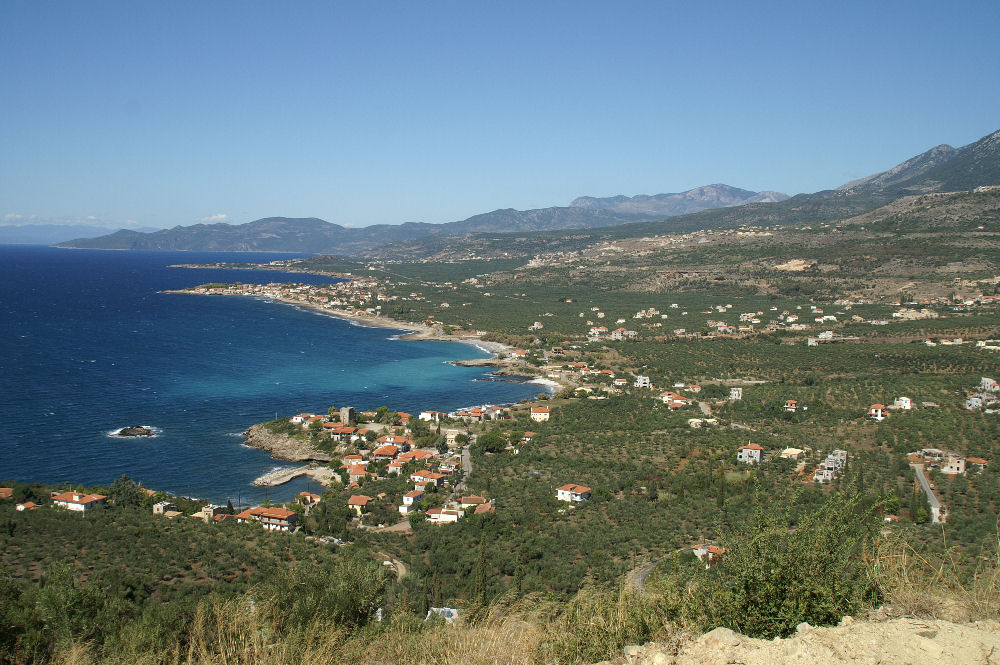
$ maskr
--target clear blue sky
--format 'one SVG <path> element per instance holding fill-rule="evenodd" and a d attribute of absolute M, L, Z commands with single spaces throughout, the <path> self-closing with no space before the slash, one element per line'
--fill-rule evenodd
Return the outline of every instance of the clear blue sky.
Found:
<path fill-rule="evenodd" d="M 0 223 L 90 220 L 93 224 L 167 227 L 215 218 L 240 223 L 269 215 L 314 216 L 350 226 L 411 221 L 446 222 L 502 207 L 528 208 L 564 205 L 577 196 L 672 192 L 717 182 L 755 190 L 814 192 L 884 169 L 940 143 L 964 145 L 1000 128 L 1000 2 L 826 2 L 414 2 L 58 2 L 6 0 L 0 4 Z"/>

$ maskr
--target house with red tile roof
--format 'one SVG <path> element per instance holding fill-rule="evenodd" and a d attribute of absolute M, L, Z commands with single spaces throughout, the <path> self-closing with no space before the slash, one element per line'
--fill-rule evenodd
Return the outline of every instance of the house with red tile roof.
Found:
<path fill-rule="evenodd" d="M 495 513 L 495 504 L 491 501 L 490 503 L 482 504 L 475 507 L 474 514 L 477 515 L 491 514 Z"/>
<path fill-rule="evenodd" d="M 534 422 L 544 422 L 549 420 L 552 411 L 547 407 L 541 406 L 531 408 L 530 417 Z"/>
<path fill-rule="evenodd" d="M 367 471 L 366 467 L 363 465 L 352 465 L 347 467 L 349 482 L 354 483 L 358 482 L 363 478 L 374 476 L 375 474 Z"/>
<path fill-rule="evenodd" d="M 671 410 L 684 407 L 692 403 L 692 399 L 671 391 L 667 391 L 662 393 L 658 396 Z"/>
<path fill-rule="evenodd" d="M 372 452 L 372 456 L 375 461 L 393 460 L 398 454 L 400 449 L 395 445 L 388 444 L 379 447 Z"/>
<path fill-rule="evenodd" d="M 99 506 L 103 506 L 106 496 L 95 494 L 85 494 L 77 492 L 64 492 L 66 493 L 57 494 L 52 497 L 52 501 L 54 505 L 78 512 L 84 512 Z"/>
<path fill-rule="evenodd" d="M 440 473 L 423 470 L 411 474 L 410 479 L 415 485 L 419 486 L 428 484 L 432 484 L 438 487 L 442 486 L 444 481 L 445 475 Z"/>
<path fill-rule="evenodd" d="M 364 495 L 352 495 L 348 500 L 347 504 L 349 508 L 353 510 L 358 517 L 360 517 L 364 508 L 371 502 L 375 500 L 375 498 Z"/>
<path fill-rule="evenodd" d="M 867 415 L 876 421 L 880 422 L 886 418 L 889 414 L 884 404 L 877 403 L 870 406 Z"/>
<path fill-rule="evenodd" d="M 13 488 L 4 487 L 0 487 L 0 499 L 8 499 L 12 498 Z"/>
<path fill-rule="evenodd" d="M 463 509 L 488 503 L 487 499 L 483 497 L 475 495 L 468 495 L 470 496 L 459 497 L 458 502 L 461 508 Z"/>
<path fill-rule="evenodd" d="M 749 443 L 748 445 L 740 447 L 737 454 L 737 461 L 747 464 L 761 463 L 762 461 L 763 448 L 759 445 L 754 443 Z"/>
<path fill-rule="evenodd" d="M 266 531 L 278 531 L 291 532 L 295 531 L 297 523 L 297 515 L 294 511 L 279 507 L 267 507 L 258 506 L 243 511 L 235 516 L 238 523 L 258 522 Z"/>
<path fill-rule="evenodd" d="M 702 544 L 692 549 L 692 552 L 709 568 L 711 564 L 719 560 L 725 553 L 725 549 L 719 546 L 706 544 Z"/>
<path fill-rule="evenodd" d="M 315 493 L 311 493 L 303 490 L 296 495 L 296 501 L 301 504 L 307 506 L 311 506 L 317 504 L 321 499 L 321 495 Z"/>
<path fill-rule="evenodd" d="M 557 500 L 571 502 L 580 502 L 588 500 L 591 494 L 591 488 L 585 486 L 574 484 L 567 484 L 557 488 Z"/>

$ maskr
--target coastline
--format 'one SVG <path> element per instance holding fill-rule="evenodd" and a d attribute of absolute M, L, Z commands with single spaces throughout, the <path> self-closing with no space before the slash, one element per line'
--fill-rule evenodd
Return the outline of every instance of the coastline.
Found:
<path fill-rule="evenodd" d="M 219 296 L 250 297 L 259 298 L 308 310 L 346 320 L 352 324 L 362 327 L 390 329 L 400 331 L 394 338 L 405 341 L 435 341 L 456 342 L 472 345 L 487 353 L 497 356 L 511 353 L 515 348 L 503 343 L 483 340 L 475 335 L 465 334 L 461 335 L 445 334 L 438 328 L 421 323 L 400 321 L 381 315 L 358 314 L 347 310 L 326 308 L 306 302 L 273 296 L 248 295 L 235 293 L 229 294 L 207 293 L 190 288 L 161 290 L 160 293 L 171 294 Z"/>
<path fill-rule="evenodd" d="M 210 293 L 203 289 L 185 288 L 164 290 L 159 293 L 206 296 L 221 295 L 252 297 L 295 307 L 344 320 L 355 326 L 400 331 L 390 339 L 406 341 L 428 341 L 457 342 L 475 347 L 490 357 L 454 361 L 450 363 L 459 366 L 494 367 L 490 375 L 498 378 L 515 376 L 542 387 L 552 395 L 566 387 L 563 383 L 531 373 L 517 373 L 518 368 L 528 368 L 521 359 L 513 355 L 514 347 L 500 342 L 483 340 L 475 334 L 446 334 L 437 326 L 401 321 L 384 316 L 323 307 L 312 303 L 278 296 L 242 293 Z M 330 470 L 321 466 L 317 468 L 316 462 L 329 463 L 331 456 L 314 450 L 308 450 L 299 442 L 267 432 L 261 422 L 250 426 L 244 433 L 244 445 L 268 451 L 273 459 L 308 463 L 293 469 L 275 469 L 257 478 L 253 484 L 257 486 L 274 486 L 283 484 L 306 474 L 327 487 L 330 479 L 316 477 L 317 470 L 324 475 Z M 528 402 L 534 405 L 539 400 L 533 399 Z"/>

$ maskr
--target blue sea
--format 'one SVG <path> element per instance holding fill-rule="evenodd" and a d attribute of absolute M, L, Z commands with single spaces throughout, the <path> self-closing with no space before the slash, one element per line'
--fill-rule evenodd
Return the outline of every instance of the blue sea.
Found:
<path fill-rule="evenodd" d="M 383 405 L 413 413 L 429 408 L 446 411 L 477 404 L 515 402 L 539 393 L 537 384 L 488 381 L 482 368 L 455 367 L 449 361 L 489 355 L 466 343 L 393 340 L 398 331 L 357 326 L 343 320 L 283 304 L 250 298 L 164 294 L 159 292 L 215 281 L 326 283 L 327 277 L 274 272 L 168 268 L 173 263 L 260 262 L 293 256 L 286 254 L 195 253 L 68 250 L 37 246 L 0 246 L 0 481 L 108 484 L 123 473 L 151 488 L 218 502 L 287 500 L 303 489 L 318 487 L 305 478 L 270 490 L 252 487 L 253 479 L 274 468 L 292 465 L 242 445 L 241 433 L 251 424 L 303 411 L 324 412 L 332 405 L 368 409 Z M 133 423 L 152 426 L 159 432 L 155 438 L 114 438 L 108 433 Z"/>

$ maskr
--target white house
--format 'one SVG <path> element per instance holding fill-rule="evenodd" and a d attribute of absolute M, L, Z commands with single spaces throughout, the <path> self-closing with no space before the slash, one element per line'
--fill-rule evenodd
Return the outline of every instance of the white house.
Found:
<path fill-rule="evenodd" d="M 531 407 L 530 418 L 536 422 L 545 422 L 549 420 L 551 410 L 547 407 L 540 406 L 542 407 Z"/>
<path fill-rule="evenodd" d="M 760 445 L 753 443 L 748 444 L 748 445 L 740 447 L 737 454 L 737 460 L 747 464 L 760 463 L 762 460 L 763 449 Z"/>
<path fill-rule="evenodd" d="M 868 416 L 877 421 L 880 422 L 885 419 L 888 415 L 885 405 L 876 403 L 870 406 L 868 412 Z"/>
<path fill-rule="evenodd" d="M 639 388 L 651 388 L 651 382 L 649 376 L 638 375 L 634 383 L 634 387 Z"/>
<path fill-rule="evenodd" d="M 733 401 L 742 400 L 743 394 L 743 389 L 740 387 L 732 387 L 730 390 L 730 395 L 729 399 Z"/>
<path fill-rule="evenodd" d="M 83 494 L 76 492 L 66 492 L 52 496 L 52 501 L 54 505 L 62 507 L 72 511 L 83 512 L 99 506 L 103 506 L 106 496 L 95 494 Z"/>
<path fill-rule="evenodd" d="M 1000 392 L 1000 386 L 996 380 L 991 378 L 986 377 L 982 377 L 980 385 L 981 390 L 988 392 Z"/>
<path fill-rule="evenodd" d="M 462 517 L 462 513 L 456 510 L 436 508 L 434 508 L 427 511 L 427 521 L 434 523 L 452 523 L 456 522 Z"/>
<path fill-rule="evenodd" d="M 964 474 L 966 471 L 966 458 L 962 456 L 953 454 L 949 454 L 947 458 L 942 465 L 940 471 L 943 474 L 953 475 Z"/>
<path fill-rule="evenodd" d="M 814 470 L 814 482 L 823 483 L 832 481 L 846 465 L 847 459 L 847 451 L 838 449 L 831 452 L 823 462 Z"/>
<path fill-rule="evenodd" d="M 912 410 L 912 400 L 908 397 L 902 396 L 896 398 L 893 403 L 892 408 L 900 410 Z"/>
<path fill-rule="evenodd" d="M 581 502 L 589 499 L 591 494 L 591 488 L 574 484 L 568 484 L 561 487 L 557 488 L 557 500 L 571 502 Z"/>

